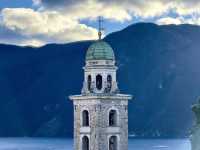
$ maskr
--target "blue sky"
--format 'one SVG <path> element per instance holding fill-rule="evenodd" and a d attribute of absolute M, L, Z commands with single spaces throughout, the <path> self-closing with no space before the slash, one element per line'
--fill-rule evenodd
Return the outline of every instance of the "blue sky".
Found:
<path fill-rule="evenodd" d="M 139 22 L 152 22 L 160 25 L 167 24 L 185 24 L 183 23 L 199 25 L 200 23 L 200 1 L 198 0 L 146 0 L 70 0 L 0 0 L 0 43 L 20 45 L 24 45 L 41 46 L 50 43 L 66 43 L 74 41 L 87 40 L 93 40 L 97 38 L 97 28 L 98 24 L 96 19 L 100 16 L 104 16 L 104 21 L 105 35 L 122 29 L 131 24 Z"/>
<path fill-rule="evenodd" d="M 0 3 L 0 9 L 5 8 L 12 8 L 27 7 L 32 7 L 32 0 L 1 0 Z"/>

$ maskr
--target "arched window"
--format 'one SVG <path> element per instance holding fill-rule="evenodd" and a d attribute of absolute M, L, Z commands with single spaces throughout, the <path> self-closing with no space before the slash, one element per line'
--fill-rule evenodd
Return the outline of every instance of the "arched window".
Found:
<path fill-rule="evenodd" d="M 107 86 L 108 92 L 110 92 L 112 87 L 112 77 L 113 76 L 109 75 L 107 77 Z"/>
<path fill-rule="evenodd" d="M 115 110 L 110 110 L 109 115 L 109 126 L 117 126 L 117 111 Z"/>
<path fill-rule="evenodd" d="M 117 150 L 117 136 L 111 136 L 109 139 L 109 150 Z"/>
<path fill-rule="evenodd" d="M 102 76 L 101 75 L 97 75 L 96 78 L 96 86 L 98 90 L 101 90 L 102 88 Z"/>
<path fill-rule="evenodd" d="M 89 112 L 86 110 L 85 109 L 82 113 L 82 126 L 89 126 Z"/>
<path fill-rule="evenodd" d="M 82 139 L 82 150 L 89 150 L 89 138 L 86 136 L 85 135 Z"/>
<path fill-rule="evenodd" d="M 88 75 L 88 80 L 87 78 L 88 86 L 88 90 L 91 91 L 91 86 L 92 80 L 91 75 Z"/>

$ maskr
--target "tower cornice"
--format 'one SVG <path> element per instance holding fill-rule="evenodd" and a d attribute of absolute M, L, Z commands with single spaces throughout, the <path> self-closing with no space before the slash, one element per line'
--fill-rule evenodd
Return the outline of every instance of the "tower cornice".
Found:
<path fill-rule="evenodd" d="M 91 94 L 89 95 L 75 95 L 69 96 L 70 100 L 130 100 L 134 97 L 132 95 L 120 94 L 109 95 L 111 94 L 108 95 L 104 94 Z"/>

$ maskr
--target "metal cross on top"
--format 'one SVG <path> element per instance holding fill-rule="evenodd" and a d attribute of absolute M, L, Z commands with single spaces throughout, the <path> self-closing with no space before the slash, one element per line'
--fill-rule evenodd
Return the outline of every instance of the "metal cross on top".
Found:
<path fill-rule="evenodd" d="M 104 30 L 102 26 L 103 22 L 103 17 L 99 16 L 98 20 L 99 22 L 99 30 L 98 32 L 99 40 L 103 39 L 102 38 L 102 31 Z"/>

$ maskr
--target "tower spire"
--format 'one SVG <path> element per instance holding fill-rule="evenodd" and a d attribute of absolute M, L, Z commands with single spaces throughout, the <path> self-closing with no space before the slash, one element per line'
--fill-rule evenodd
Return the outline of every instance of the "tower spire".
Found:
<path fill-rule="evenodd" d="M 103 19 L 100 15 L 98 19 L 99 25 L 99 27 L 98 31 L 99 29 L 98 34 L 99 40 L 103 39 L 102 38 L 102 34 L 103 26 L 102 28 L 103 20 Z"/>

